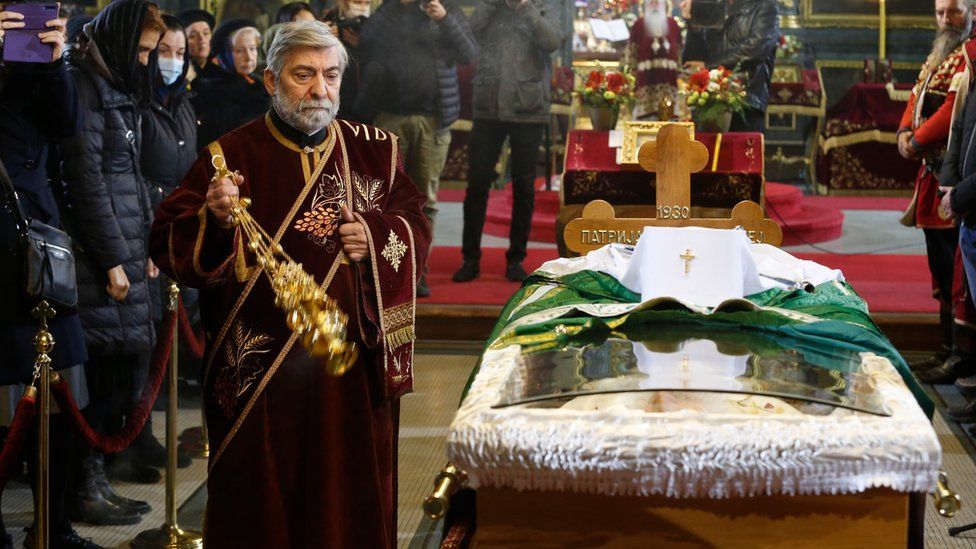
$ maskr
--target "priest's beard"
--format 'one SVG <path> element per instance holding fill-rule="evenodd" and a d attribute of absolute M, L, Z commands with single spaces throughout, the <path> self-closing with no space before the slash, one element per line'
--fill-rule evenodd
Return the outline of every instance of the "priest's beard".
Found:
<path fill-rule="evenodd" d="M 668 33 L 668 24 L 666 7 L 660 4 L 655 8 L 651 8 L 649 4 L 645 4 L 645 11 L 643 20 L 647 36 L 654 38 L 665 38 Z"/>
<path fill-rule="evenodd" d="M 286 95 L 276 88 L 272 102 L 276 111 L 287 124 L 308 135 L 312 135 L 330 124 L 336 115 L 339 105 L 338 101 L 334 102 L 326 98 L 317 100 L 304 98 L 296 102 L 291 101 Z"/>
<path fill-rule="evenodd" d="M 930 67 L 934 69 L 940 66 L 947 56 L 962 44 L 972 31 L 973 22 L 971 18 L 968 18 L 963 28 L 957 28 L 950 25 L 943 29 L 939 30 L 934 42 L 932 50 L 928 59 Z"/>

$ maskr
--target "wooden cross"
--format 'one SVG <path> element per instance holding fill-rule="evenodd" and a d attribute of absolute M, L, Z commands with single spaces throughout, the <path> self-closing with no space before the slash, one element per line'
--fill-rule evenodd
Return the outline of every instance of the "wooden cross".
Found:
<path fill-rule="evenodd" d="M 656 202 L 658 219 L 690 219 L 691 195 L 691 174 L 699 172 L 706 167 L 709 159 L 709 152 L 703 144 L 691 138 L 687 129 L 678 125 L 667 125 L 660 130 L 655 140 L 644 143 L 638 152 L 638 162 L 645 171 L 656 172 Z"/>
<path fill-rule="evenodd" d="M 690 270 L 690 264 L 691 260 L 695 259 L 696 257 L 691 251 L 690 249 L 686 249 L 684 253 L 679 256 L 684 262 L 684 273 L 685 275 L 689 274 Z"/>
<path fill-rule="evenodd" d="M 708 150 L 702 143 L 692 140 L 687 129 L 678 125 L 667 125 L 660 130 L 655 141 L 643 143 L 638 154 L 638 161 L 645 170 L 657 172 L 656 185 L 657 214 L 655 218 L 616 218 L 612 205 L 602 200 L 593 200 L 584 207 L 581 218 L 571 220 L 564 229 L 563 236 L 567 249 L 581 255 L 610 243 L 635 244 L 646 226 L 671 227 L 701 227 L 722 229 L 743 228 L 751 240 L 778 246 L 782 243 L 782 230 L 776 222 L 766 218 L 763 210 L 759 204 L 745 199 L 734 206 L 730 218 L 691 218 L 690 192 L 691 174 L 703 170 L 709 159 Z M 686 260 L 686 272 L 690 261 Z"/>

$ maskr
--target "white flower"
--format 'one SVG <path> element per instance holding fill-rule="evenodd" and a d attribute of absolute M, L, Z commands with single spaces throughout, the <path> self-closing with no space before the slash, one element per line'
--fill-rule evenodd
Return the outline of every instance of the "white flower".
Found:
<path fill-rule="evenodd" d="M 713 69 L 709 71 L 709 78 L 710 80 L 715 81 L 720 80 L 722 76 L 722 72 L 717 69 Z"/>
<path fill-rule="evenodd" d="M 707 86 L 707 91 L 712 92 L 716 92 L 720 90 L 720 86 L 719 83 L 712 81 L 714 82 L 710 82 Z"/>

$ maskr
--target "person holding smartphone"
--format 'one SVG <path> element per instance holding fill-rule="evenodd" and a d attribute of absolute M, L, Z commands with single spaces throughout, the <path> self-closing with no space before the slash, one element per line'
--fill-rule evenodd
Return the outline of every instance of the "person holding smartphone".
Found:
<path fill-rule="evenodd" d="M 16 402 L 24 384 L 31 381 L 35 356 L 31 341 L 39 326 L 30 313 L 36 302 L 25 291 L 23 250 L 12 211 L 16 200 L 27 216 L 56 227 L 61 224 L 61 214 L 50 179 L 55 175 L 47 167 L 58 163 L 57 152 L 47 144 L 78 133 L 80 121 L 77 90 L 61 57 L 65 42 L 65 19 L 55 18 L 44 23 L 48 30 L 36 34 L 41 43 L 50 46 L 50 58 L 43 63 L 0 62 L 0 167 L 0 178 L 8 178 L 18 197 L 8 196 L 0 185 L 0 247 L 6 260 L 0 263 L 0 295 L 4 296 L 4 312 L 0 320 L 0 385 L 11 393 L 10 402 Z M 50 425 L 51 485 L 49 495 L 52 531 L 51 546 L 90 549 L 98 546 L 80 537 L 72 527 L 67 510 L 68 491 L 78 460 L 74 427 L 59 413 L 54 413 Z M 84 409 L 88 401 L 84 372 L 87 355 L 83 328 L 76 310 L 60 308 L 48 324 L 58 346 L 52 356 L 53 368 L 70 382 L 78 405 Z M 8 32 L 24 28 L 23 14 L 5 9 L 0 4 L 0 44 Z M 24 451 L 33 473 L 36 457 L 36 422 Z M 0 548 L 12 548 L 12 540 L 0 523 Z"/>
<path fill-rule="evenodd" d="M 554 18 L 547 14 L 544 0 L 481 0 L 472 17 L 472 28 L 480 47 L 477 71 L 473 79 L 473 124 L 469 147 L 469 179 L 463 206 L 464 215 L 462 252 L 463 262 L 452 278 L 454 282 L 467 282 L 480 277 L 481 239 L 486 216 L 490 184 L 496 177 L 494 169 L 507 136 L 510 143 L 513 203 L 512 222 L 505 275 L 508 280 L 521 282 L 527 275 L 523 267 L 534 208 L 536 165 L 546 125 L 549 121 L 551 85 L 551 54 L 558 49 L 564 39 Z"/>
<path fill-rule="evenodd" d="M 446 0 L 391 0 L 384 3 L 365 24 L 360 37 L 361 65 L 364 69 L 360 95 L 357 99 L 357 110 L 366 119 L 375 114 L 374 125 L 398 135 L 406 170 L 417 187 L 427 198 L 425 213 L 433 228 L 437 212 L 437 194 L 441 173 L 446 163 L 451 137 L 449 128 L 460 116 L 460 95 L 456 66 L 473 62 L 477 52 L 477 46 L 462 11 Z M 417 296 L 424 297 L 431 295 L 424 275 L 417 284 Z"/>

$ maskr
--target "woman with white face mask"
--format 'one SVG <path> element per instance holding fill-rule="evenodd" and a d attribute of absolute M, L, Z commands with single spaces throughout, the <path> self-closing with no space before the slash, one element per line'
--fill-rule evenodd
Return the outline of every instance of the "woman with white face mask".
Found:
<path fill-rule="evenodd" d="M 197 158 L 197 117 L 190 100 L 189 86 L 186 77 L 191 61 L 184 27 L 176 17 L 163 15 L 166 31 L 158 43 L 153 92 L 151 99 L 142 116 L 143 149 L 140 158 L 141 171 L 146 183 L 153 212 L 159 204 L 181 181 Z M 147 426 L 134 444 L 135 456 L 142 464 L 158 467 L 166 466 L 166 454 L 164 448 L 152 435 L 148 419 Z M 157 323 L 161 320 L 162 303 L 160 283 L 150 285 L 150 294 Z M 185 287 L 180 294 L 188 311 L 193 311 L 196 300 L 196 291 Z M 189 456 L 180 454 L 180 467 L 189 464 Z M 193 368 L 187 365 L 187 372 Z"/>
<path fill-rule="evenodd" d="M 189 64 L 186 34 L 179 20 L 167 15 L 163 17 L 168 29 L 157 46 L 157 70 L 155 76 L 154 93 L 147 113 L 143 117 L 143 144 L 146 154 L 142 155 L 142 172 L 147 181 L 154 208 L 171 190 L 177 186 L 196 158 L 197 153 L 196 134 L 196 115 L 189 99 L 186 77 Z"/>

